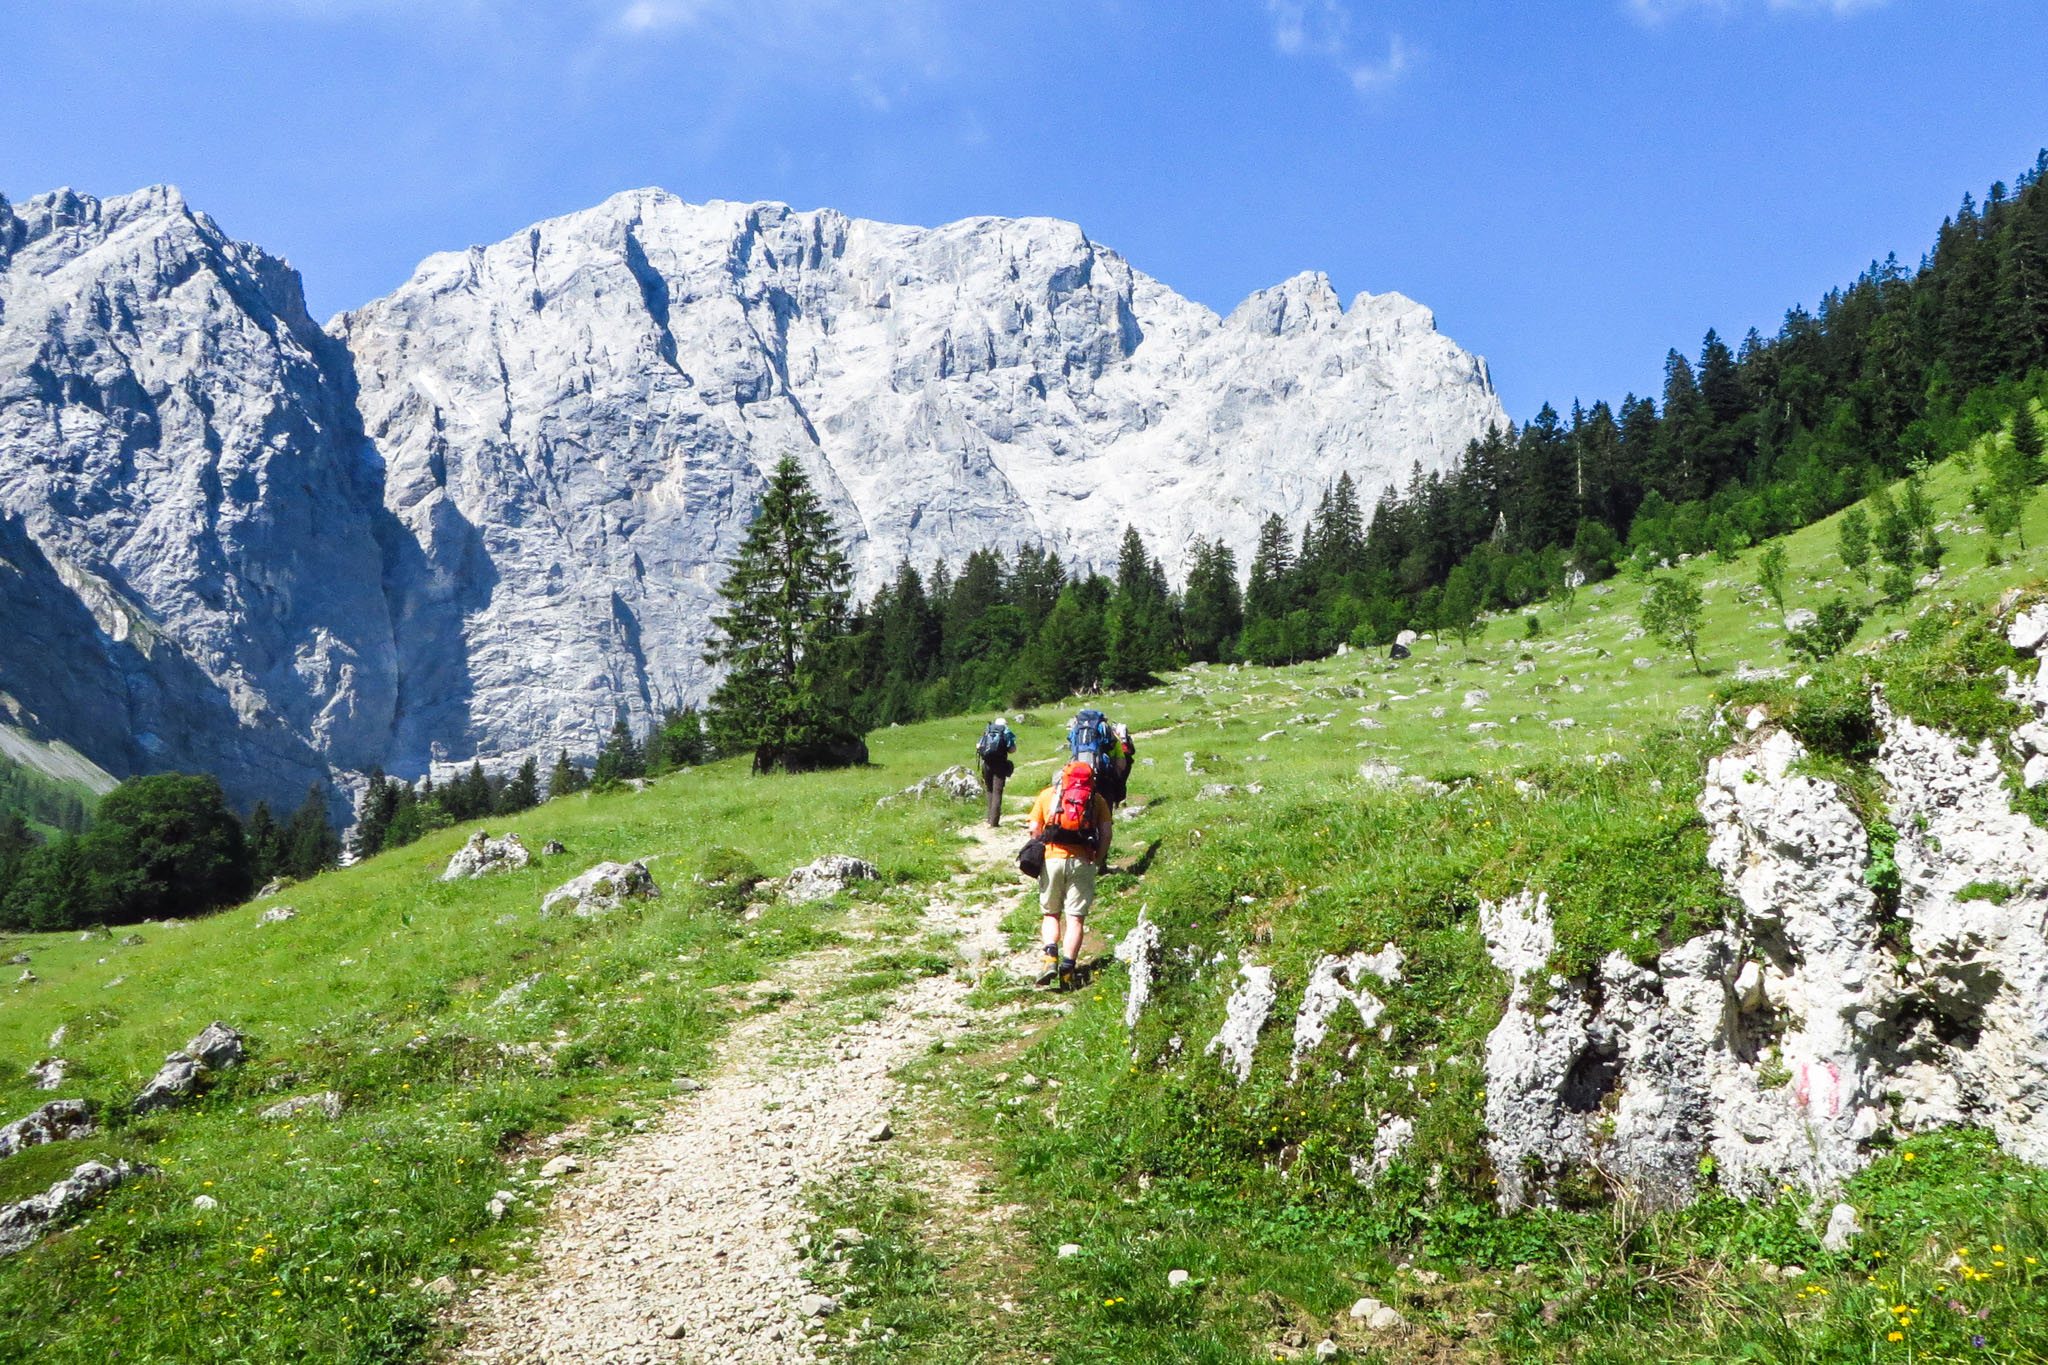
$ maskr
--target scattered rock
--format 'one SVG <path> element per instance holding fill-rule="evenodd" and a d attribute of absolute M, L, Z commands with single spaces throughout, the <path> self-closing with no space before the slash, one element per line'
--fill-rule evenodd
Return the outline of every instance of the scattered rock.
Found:
<path fill-rule="evenodd" d="M 1381 1301 L 1375 1298 L 1367 1297 L 1356 1301 L 1349 1311 L 1349 1315 L 1353 1320 L 1362 1322 L 1368 1320 L 1372 1314 L 1379 1311 L 1382 1307 Z"/>
<path fill-rule="evenodd" d="M 517 1204 L 519 1197 L 515 1192 L 501 1189 L 496 1191 L 487 1205 L 487 1211 L 492 1221 L 500 1221 Z"/>
<path fill-rule="evenodd" d="M 806 1294 L 801 1300 L 799 1306 L 802 1315 L 808 1319 L 822 1319 L 839 1312 L 839 1304 L 837 1299 L 827 1294 Z"/>
<path fill-rule="evenodd" d="M 283 877 L 276 877 L 267 882 L 256 894 L 255 899 L 262 900 L 278 895 L 291 883 L 291 879 Z"/>
<path fill-rule="evenodd" d="M 894 1136 L 893 1128 L 889 1121 L 885 1120 L 880 1123 L 867 1134 L 867 1141 L 877 1143 L 888 1141 Z"/>
<path fill-rule="evenodd" d="M 2048 603 L 2041 603 L 2018 614 L 2007 629 L 2008 643 L 2018 652 L 2030 654 L 2037 652 L 2048 639 Z"/>
<path fill-rule="evenodd" d="M 498 1009 L 506 1008 L 518 1003 L 532 988 L 542 980 L 542 974 L 536 974 L 512 984 L 499 993 L 492 1002 L 492 1008 Z"/>
<path fill-rule="evenodd" d="M 1824 1249 L 1833 1253 L 1841 1253 L 1848 1250 L 1862 1231 L 1857 1209 L 1846 1203 L 1837 1203 L 1831 1211 L 1821 1242 Z"/>
<path fill-rule="evenodd" d="M 615 910 L 628 901 L 659 898 L 660 892 L 643 861 L 629 863 L 601 862 L 543 897 L 541 913 L 546 916 L 562 909 L 580 918 L 592 918 Z"/>
<path fill-rule="evenodd" d="M 50 1226 L 95 1203 L 131 1178 L 154 1173 L 153 1168 L 121 1161 L 111 1167 L 99 1162 L 85 1162 L 74 1168 L 70 1176 L 51 1185 L 44 1193 L 0 1209 L 0 1255 L 14 1254 L 34 1244 Z"/>
<path fill-rule="evenodd" d="M 24 1117 L 0 1128 L 0 1157 L 10 1156 L 33 1146 L 90 1136 L 95 1130 L 91 1120 L 91 1103 L 80 1099 L 50 1101 Z"/>
<path fill-rule="evenodd" d="M 257 921 L 259 925 L 265 925 L 284 922 L 294 919 L 297 913 L 294 907 L 288 906 L 277 906 L 263 912 Z"/>
<path fill-rule="evenodd" d="M 141 1114 L 180 1103 L 198 1090 L 208 1073 L 239 1064 L 245 1055 L 243 1035 L 216 1020 L 186 1044 L 183 1050 L 170 1053 L 160 1069 L 131 1105 L 132 1113 Z"/>
<path fill-rule="evenodd" d="M 34 984 L 38 982 L 40 978 L 31 970 L 24 969 L 18 978 L 16 984 Z"/>
<path fill-rule="evenodd" d="M 1060 1244 L 1057 1250 L 1058 1257 L 1062 1259 L 1070 1258 L 1079 1255 L 1083 1249 L 1077 1244 L 1071 1243 Z"/>
<path fill-rule="evenodd" d="M 543 846 L 541 852 L 543 856 L 552 857 L 565 855 L 567 851 L 562 842 L 556 839 L 549 839 Z"/>
<path fill-rule="evenodd" d="M 1184 1269 L 1173 1269 L 1168 1272 L 1167 1280 L 1169 1288 L 1178 1288 L 1188 1283 L 1191 1278 L 1190 1273 Z"/>
<path fill-rule="evenodd" d="M 1128 971 L 1124 1022 L 1127 1029 L 1134 1030 L 1150 998 L 1161 946 L 1159 927 L 1149 919 L 1145 908 L 1141 906 L 1139 919 L 1115 950 L 1116 959 L 1126 964 Z"/>
<path fill-rule="evenodd" d="M 198 1211 L 210 1211 L 218 1208 L 218 1202 L 212 1195 L 200 1194 L 192 1200 L 192 1207 Z"/>
<path fill-rule="evenodd" d="M 979 800 L 983 794 L 979 778 L 965 766 L 955 765 L 937 774 L 922 779 L 892 796 L 883 798 L 881 804 L 903 799 L 920 799 L 931 796 L 962 800 Z"/>
<path fill-rule="evenodd" d="M 270 1106 L 260 1112 L 259 1117 L 269 1121 L 289 1120 L 316 1113 L 330 1120 L 339 1119 L 345 1110 L 345 1102 L 337 1092 L 331 1090 L 292 1098 Z"/>
<path fill-rule="evenodd" d="M 146 940 L 140 934 L 130 933 L 121 937 L 119 945 L 125 947 L 141 946 Z"/>
<path fill-rule="evenodd" d="M 793 904 L 809 904 L 828 898 L 845 890 L 859 882 L 880 879 L 879 869 L 865 860 L 845 854 L 829 854 L 792 871 L 784 881 L 782 888 L 784 897 Z"/>
<path fill-rule="evenodd" d="M 552 1158 L 541 1168 L 539 1175 L 542 1180 L 558 1180 L 565 1176 L 579 1172 L 583 1169 L 581 1161 L 572 1155 L 564 1154 Z"/>
<path fill-rule="evenodd" d="M 27 965 L 31 960 L 31 955 L 24 951 L 13 954 L 8 960 L 9 965 Z"/>
<path fill-rule="evenodd" d="M 1388 1306 L 1381 1306 L 1371 1313 L 1365 1320 L 1366 1327 L 1377 1332 L 1385 1332 L 1395 1330 L 1403 1326 L 1406 1321 L 1398 1311 Z"/>
<path fill-rule="evenodd" d="M 468 840 L 451 858 L 439 880 L 446 882 L 473 878 L 527 867 L 531 861 L 531 855 L 514 832 L 493 840 L 484 829 L 472 833 Z"/>
<path fill-rule="evenodd" d="M 1211 783 L 1203 786 L 1198 793 L 1198 800 L 1219 799 L 1228 797 L 1236 793 L 1239 789 L 1235 784 Z"/>
<path fill-rule="evenodd" d="M 1334 1340 L 1326 1337 L 1315 1346 L 1315 1358 L 1321 1362 L 1334 1361 L 1340 1353 L 1340 1349 Z"/>
<path fill-rule="evenodd" d="M 39 1061 L 29 1068 L 26 1074 L 36 1089 L 43 1091 L 55 1090 L 62 1085 L 68 1073 L 69 1062 L 61 1058 L 47 1058 Z"/>
<path fill-rule="evenodd" d="M 457 1291 L 456 1281 L 450 1276 L 443 1275 L 424 1285 L 424 1291 L 431 1296 L 445 1299 L 453 1297 Z"/>
<path fill-rule="evenodd" d="M 1227 1003 L 1225 1024 L 1205 1049 L 1205 1055 L 1223 1054 L 1223 1066 L 1242 1084 L 1248 1079 L 1258 1036 L 1278 998 L 1272 968 L 1244 961 L 1240 965 L 1241 980 Z"/>
<path fill-rule="evenodd" d="M 1466 691 L 1463 695 L 1461 704 L 1464 709 L 1476 709 L 1485 705 L 1491 700 L 1490 692 L 1482 688 L 1476 688 Z"/>

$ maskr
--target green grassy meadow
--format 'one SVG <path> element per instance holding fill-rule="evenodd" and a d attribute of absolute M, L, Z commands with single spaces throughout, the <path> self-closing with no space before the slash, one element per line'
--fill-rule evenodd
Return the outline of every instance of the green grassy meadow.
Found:
<path fill-rule="evenodd" d="M 1658 1219 L 1618 1217 L 1592 1188 L 1579 1208 L 1500 1218 L 1479 1143 L 1482 1042 L 1506 994 L 1475 929 L 1476 904 L 1534 883 L 1551 890 L 1566 967 L 1613 949 L 1648 955 L 1720 916 L 1694 803 L 1719 692 L 1748 670 L 1797 669 L 1755 577 L 1755 551 L 1683 565 L 1703 582 L 1705 673 L 1636 630 L 1645 581 L 1623 576 L 1488 630 L 1470 649 L 1426 639 L 1405 662 L 1362 651 L 1289 669 L 1201 667 L 1100 704 L 1140 734 L 1140 763 L 1096 927 L 1113 942 L 1145 911 L 1167 934 L 1173 978 L 1133 1039 L 1121 1025 L 1121 969 L 1109 966 L 1057 1027 L 918 1064 L 953 1145 L 986 1166 L 984 1197 L 1025 1209 L 1001 1234 L 940 1236 L 912 1172 L 886 1166 L 817 1194 L 820 1219 L 867 1229 L 839 1323 L 873 1322 L 844 1352 L 860 1360 L 1251 1361 L 1301 1353 L 1333 1329 L 1347 1358 L 1394 1360 L 2048 1360 L 2048 1184 L 1969 1133 L 1918 1141 L 1858 1179 L 1869 1235 L 1847 1256 L 1821 1254 L 1806 1200 L 1752 1208 L 1717 1199 Z M 889 955 L 932 886 L 961 869 L 972 803 L 877 801 L 970 755 L 984 716 L 877 731 L 871 768 L 759 779 L 731 761 L 662 778 L 643 791 L 569 798 L 487 826 L 569 850 L 524 871 L 450 885 L 435 880 L 467 825 L 208 918 L 99 933 L 7 937 L 37 980 L 0 984 L 0 1118 L 42 1103 L 23 1070 L 50 1054 L 75 1064 L 62 1091 L 99 1102 L 104 1131 L 0 1161 L 0 1202 L 37 1192 L 81 1160 L 127 1158 L 159 1169 L 31 1250 L 0 1262 L 0 1359 L 404 1362 L 440 1351 L 434 1281 L 513 1269 L 543 1205 L 538 1139 L 567 1129 L 588 1150 L 656 1113 L 681 1077 L 702 1074 L 727 1023 L 777 1000 L 761 987 L 792 956 L 837 947 Z M 1240 952 L 1253 951 L 1295 991 L 1314 956 L 1392 942 L 1408 959 L 1377 1044 L 1346 1064 L 1327 1054 L 1287 1086 L 1284 1029 L 1269 1030 L 1252 1083 L 1240 1088 L 1200 1059 Z M 1865 624 L 1863 642 L 1904 629 L 1934 604 L 1980 605 L 2043 575 L 2038 551 L 1991 569 L 1963 503 L 1969 475 L 1951 461 L 1930 475 L 1949 550 L 1941 583 Z M 768 877 L 832 851 L 869 857 L 884 881 L 840 904 L 742 914 L 745 895 L 697 876 L 740 857 Z M 187 1107 L 128 1119 L 123 1108 L 163 1058 L 215 1018 L 249 1034 L 252 1058 Z M 607 858 L 649 858 L 663 898 L 595 921 L 539 916 L 543 893 Z M 1871 594 L 1839 569 L 1832 520 L 1787 537 L 1794 607 Z M 1416 1112 L 1416 1146 L 1367 1192 L 1348 1170 L 1377 1113 Z M 1071 702 L 1024 715 L 1013 809 L 1057 759 Z M 1367 1293 L 1397 1306 L 1410 1325 L 1398 1339 L 1366 1339 L 1344 1313 Z M 260 1120 L 278 1099 L 333 1089 L 349 1102 L 341 1119 Z M 1428 791 L 1359 774 L 1368 763 L 1449 785 Z M 497 1223 L 486 1207 L 500 1189 L 531 1200 Z M 2048 545 L 2048 504 L 2035 501 L 2027 543 Z M 1024 1070 L 1062 1082 L 1013 1104 Z M 1766 1279 L 1750 1258 L 1807 1268 L 1795 1279 Z M 1990 1278 L 1961 1280 L 1949 1264 L 1957 1246 Z M 993 1008 L 1018 997 L 998 982 L 979 994 Z M 278 903 L 296 919 L 257 924 Z"/>

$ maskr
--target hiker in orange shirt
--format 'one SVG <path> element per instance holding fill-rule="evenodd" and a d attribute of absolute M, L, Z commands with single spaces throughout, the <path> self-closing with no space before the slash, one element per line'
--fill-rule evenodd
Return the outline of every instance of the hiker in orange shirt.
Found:
<path fill-rule="evenodd" d="M 1114 832 L 1111 804 L 1095 790 L 1095 770 L 1089 762 L 1077 761 L 1066 766 L 1054 784 L 1039 793 L 1030 810 L 1028 827 L 1031 840 L 1043 843 L 1043 867 L 1039 875 L 1045 969 L 1036 983 L 1042 986 L 1058 983 L 1063 990 L 1076 985 L 1078 952 L 1082 941 L 1085 917 L 1093 905 L 1098 868 L 1106 866 Z"/>

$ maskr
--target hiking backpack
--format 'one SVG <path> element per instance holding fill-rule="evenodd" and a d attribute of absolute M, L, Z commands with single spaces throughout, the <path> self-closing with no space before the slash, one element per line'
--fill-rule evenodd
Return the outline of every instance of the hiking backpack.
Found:
<path fill-rule="evenodd" d="M 1046 843 L 1093 849 L 1096 844 L 1096 830 L 1091 810 L 1096 786 L 1093 768 L 1071 767 L 1062 773 L 1041 839 Z"/>
<path fill-rule="evenodd" d="M 983 761 L 992 761 L 1001 757 L 1008 749 L 1008 732 L 1006 727 L 998 723 L 992 722 L 986 728 L 977 744 L 976 753 Z"/>
<path fill-rule="evenodd" d="M 1068 740 L 1072 756 L 1076 761 L 1086 761 L 1099 772 L 1108 760 L 1112 749 L 1110 727 L 1105 714 L 1096 709 L 1084 709 L 1077 714 L 1070 728 Z"/>

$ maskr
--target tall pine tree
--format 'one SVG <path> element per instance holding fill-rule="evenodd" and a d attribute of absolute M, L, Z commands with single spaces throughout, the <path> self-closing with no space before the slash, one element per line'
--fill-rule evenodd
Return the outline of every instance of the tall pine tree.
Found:
<path fill-rule="evenodd" d="M 845 633 L 849 570 L 830 519 L 797 462 L 786 455 L 774 471 L 748 534 L 719 590 L 726 607 L 712 618 L 717 635 L 704 657 L 726 673 L 710 701 L 709 716 L 715 741 L 726 752 L 751 752 L 756 773 L 866 761 L 866 745 L 847 707 L 839 646 Z"/>

